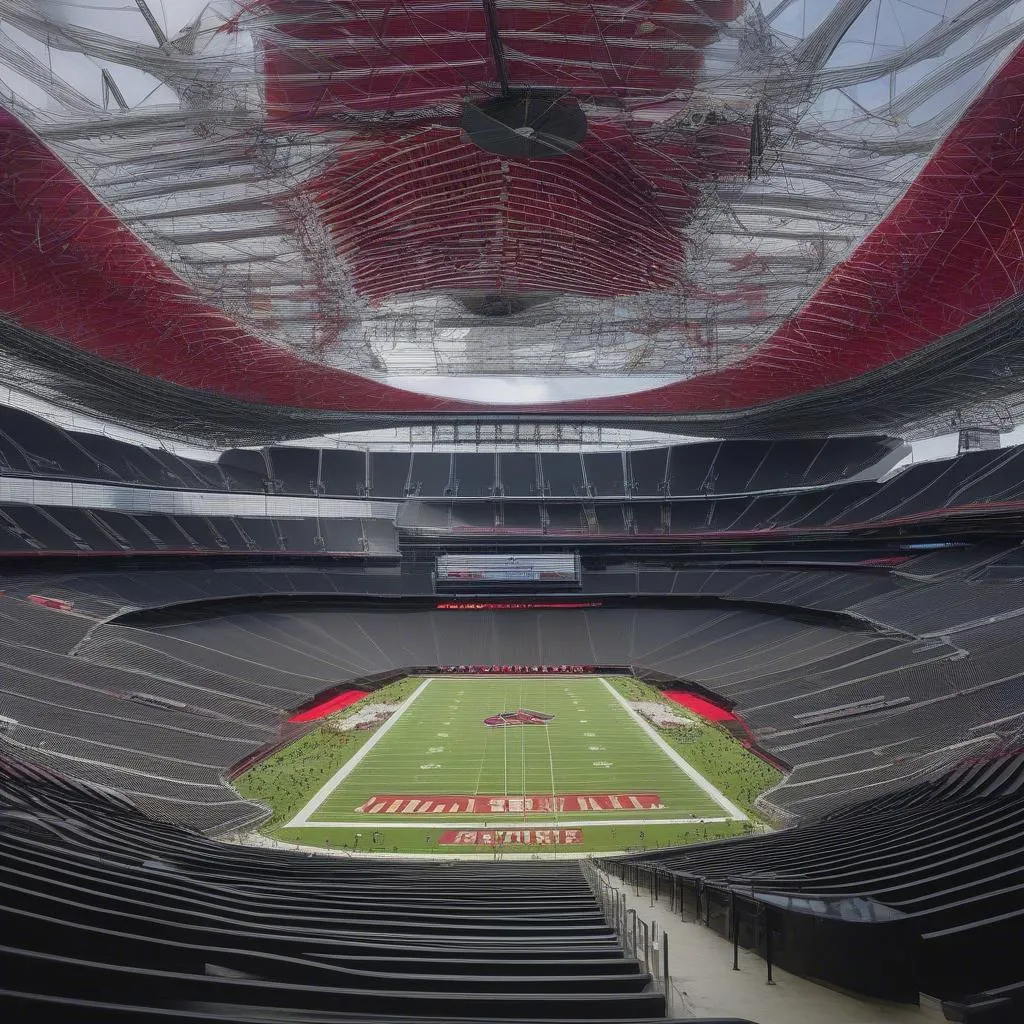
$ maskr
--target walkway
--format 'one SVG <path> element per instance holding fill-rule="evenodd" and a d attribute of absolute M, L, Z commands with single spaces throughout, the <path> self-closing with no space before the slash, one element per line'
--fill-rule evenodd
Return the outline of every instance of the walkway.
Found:
<path fill-rule="evenodd" d="M 701 1016 L 737 1017 L 761 1024 L 924 1024 L 944 1020 L 941 1011 L 881 1002 L 855 997 L 774 968 L 774 985 L 768 986 L 765 960 L 755 953 L 739 949 L 739 972 L 732 971 L 732 944 L 701 924 L 680 920 L 678 914 L 671 910 L 667 895 L 655 904 L 650 893 L 641 889 L 639 897 L 619 879 L 602 872 L 603 879 L 626 894 L 626 907 L 635 909 L 640 920 L 657 923 L 659 935 L 664 931 L 669 937 L 670 1017 L 681 1018 Z"/>

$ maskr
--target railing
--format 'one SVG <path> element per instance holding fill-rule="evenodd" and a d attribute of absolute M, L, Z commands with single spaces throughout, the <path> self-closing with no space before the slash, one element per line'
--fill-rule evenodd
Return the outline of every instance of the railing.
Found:
<path fill-rule="evenodd" d="M 679 915 L 681 921 L 691 920 L 719 933 L 732 944 L 732 970 L 739 970 L 739 950 L 741 946 L 759 954 L 766 963 L 767 985 L 774 985 L 774 971 L 773 928 L 778 926 L 777 916 L 770 905 L 729 885 L 709 883 L 702 877 L 667 871 L 654 865 L 617 860 L 601 861 L 601 869 L 622 881 L 623 888 L 632 888 L 637 898 L 643 889 L 650 893 L 651 907 L 660 902 L 663 895 L 668 898 L 670 913 Z M 618 894 L 621 890 L 601 877 L 593 864 L 586 866 L 596 876 L 599 882 Z M 667 953 L 662 976 L 668 985 Z M 667 936 L 662 934 L 663 945 L 667 947 Z M 634 933 L 633 949 L 637 948 Z"/>
<path fill-rule="evenodd" d="M 639 917 L 635 908 L 627 908 L 625 891 L 604 878 L 590 862 L 584 860 L 581 864 L 584 875 L 594 894 L 606 921 L 620 939 L 625 956 L 636 958 L 652 976 L 654 988 L 664 995 L 666 1016 L 671 1016 L 672 991 L 669 964 L 669 939 L 667 933 L 660 931 L 656 921 L 647 922 Z"/>

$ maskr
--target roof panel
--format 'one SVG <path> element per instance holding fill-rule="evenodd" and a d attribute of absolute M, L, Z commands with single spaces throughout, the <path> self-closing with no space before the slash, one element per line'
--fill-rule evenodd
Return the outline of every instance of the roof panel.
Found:
<path fill-rule="evenodd" d="M 72 8 L 0 0 L 0 76 L 10 96 L 3 125 L 6 283 L 0 287 L 10 350 L 53 366 L 60 345 L 71 345 L 147 379 L 196 390 L 203 400 L 359 414 L 487 412 L 488 389 L 467 385 L 463 401 L 421 397 L 373 381 L 394 374 L 617 375 L 625 393 L 536 411 L 690 417 L 767 408 L 839 386 L 925 351 L 981 351 L 990 318 L 1021 292 L 1019 151 L 1024 5 L 1012 0 L 978 0 L 922 10 L 897 0 L 780 3 L 763 11 L 732 0 L 574 3 L 495 0 L 490 21 L 483 3 L 413 0 L 385 5 L 324 0 L 264 0 L 235 7 L 233 16 L 182 4 L 163 44 L 97 1 Z M 585 141 L 553 160 L 502 156 L 480 149 L 461 129 L 462 108 L 526 90 L 578 104 L 588 123 Z M 655 374 L 678 378 L 663 388 L 630 395 L 629 377 Z M 103 382 L 98 365 L 77 399 Z"/>

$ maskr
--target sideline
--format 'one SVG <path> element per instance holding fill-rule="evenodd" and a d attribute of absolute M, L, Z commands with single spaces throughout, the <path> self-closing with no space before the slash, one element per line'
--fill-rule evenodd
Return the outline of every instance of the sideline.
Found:
<path fill-rule="evenodd" d="M 702 790 L 730 815 L 732 820 L 743 821 L 749 820 L 748 815 L 730 800 L 687 761 L 657 733 L 649 723 L 631 707 L 626 699 L 603 677 L 599 680 L 639 726 L 664 753 Z"/>
<path fill-rule="evenodd" d="M 696 817 L 661 819 L 655 818 L 629 819 L 601 819 L 595 818 L 568 821 L 559 819 L 540 817 L 530 818 L 524 826 L 523 820 L 507 815 L 484 815 L 468 816 L 456 822 L 434 820 L 429 813 L 416 819 L 407 817 L 399 821 L 385 821 L 376 816 L 368 816 L 360 821 L 323 821 L 309 822 L 303 827 L 332 828 L 367 828 L 373 830 L 393 828 L 414 828 L 495 829 L 512 830 L 531 829 L 578 828 L 604 826 L 643 826 L 723 823 L 736 820 L 730 817 Z M 488 817 L 486 824 L 476 819 Z M 283 825 L 277 827 L 286 828 L 290 826 Z"/>
<path fill-rule="evenodd" d="M 305 806 L 301 808 L 292 820 L 280 828 L 320 826 L 320 823 L 309 823 L 309 816 L 314 813 L 333 791 L 356 767 L 403 715 L 435 677 L 431 677 L 424 680 L 407 699 L 399 710 L 380 726 L 365 744 L 319 789 Z"/>
<path fill-rule="evenodd" d="M 399 860 L 409 860 L 439 862 L 460 861 L 499 861 L 514 860 L 518 861 L 587 860 L 604 857 L 626 855 L 629 851 L 617 850 L 594 852 L 518 853 L 498 852 L 492 847 L 477 853 L 424 853 L 360 851 L 328 849 L 281 841 L 258 833 L 230 833 L 218 838 L 218 842 L 242 846 L 275 849 L 310 856 L 327 856 L 351 859 L 368 859 L 384 862 Z"/>

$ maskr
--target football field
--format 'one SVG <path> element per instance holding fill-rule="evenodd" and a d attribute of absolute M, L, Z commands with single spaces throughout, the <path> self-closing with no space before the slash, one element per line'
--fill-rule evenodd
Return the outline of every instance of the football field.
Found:
<path fill-rule="evenodd" d="M 291 829 L 363 829 L 390 844 L 397 830 L 430 828 L 433 846 L 546 845 L 584 845 L 587 826 L 632 826 L 741 821 L 747 816 L 708 782 L 651 728 L 603 677 L 466 676 L 429 678 L 419 685 L 391 717 L 320 788 L 285 827 Z"/>

